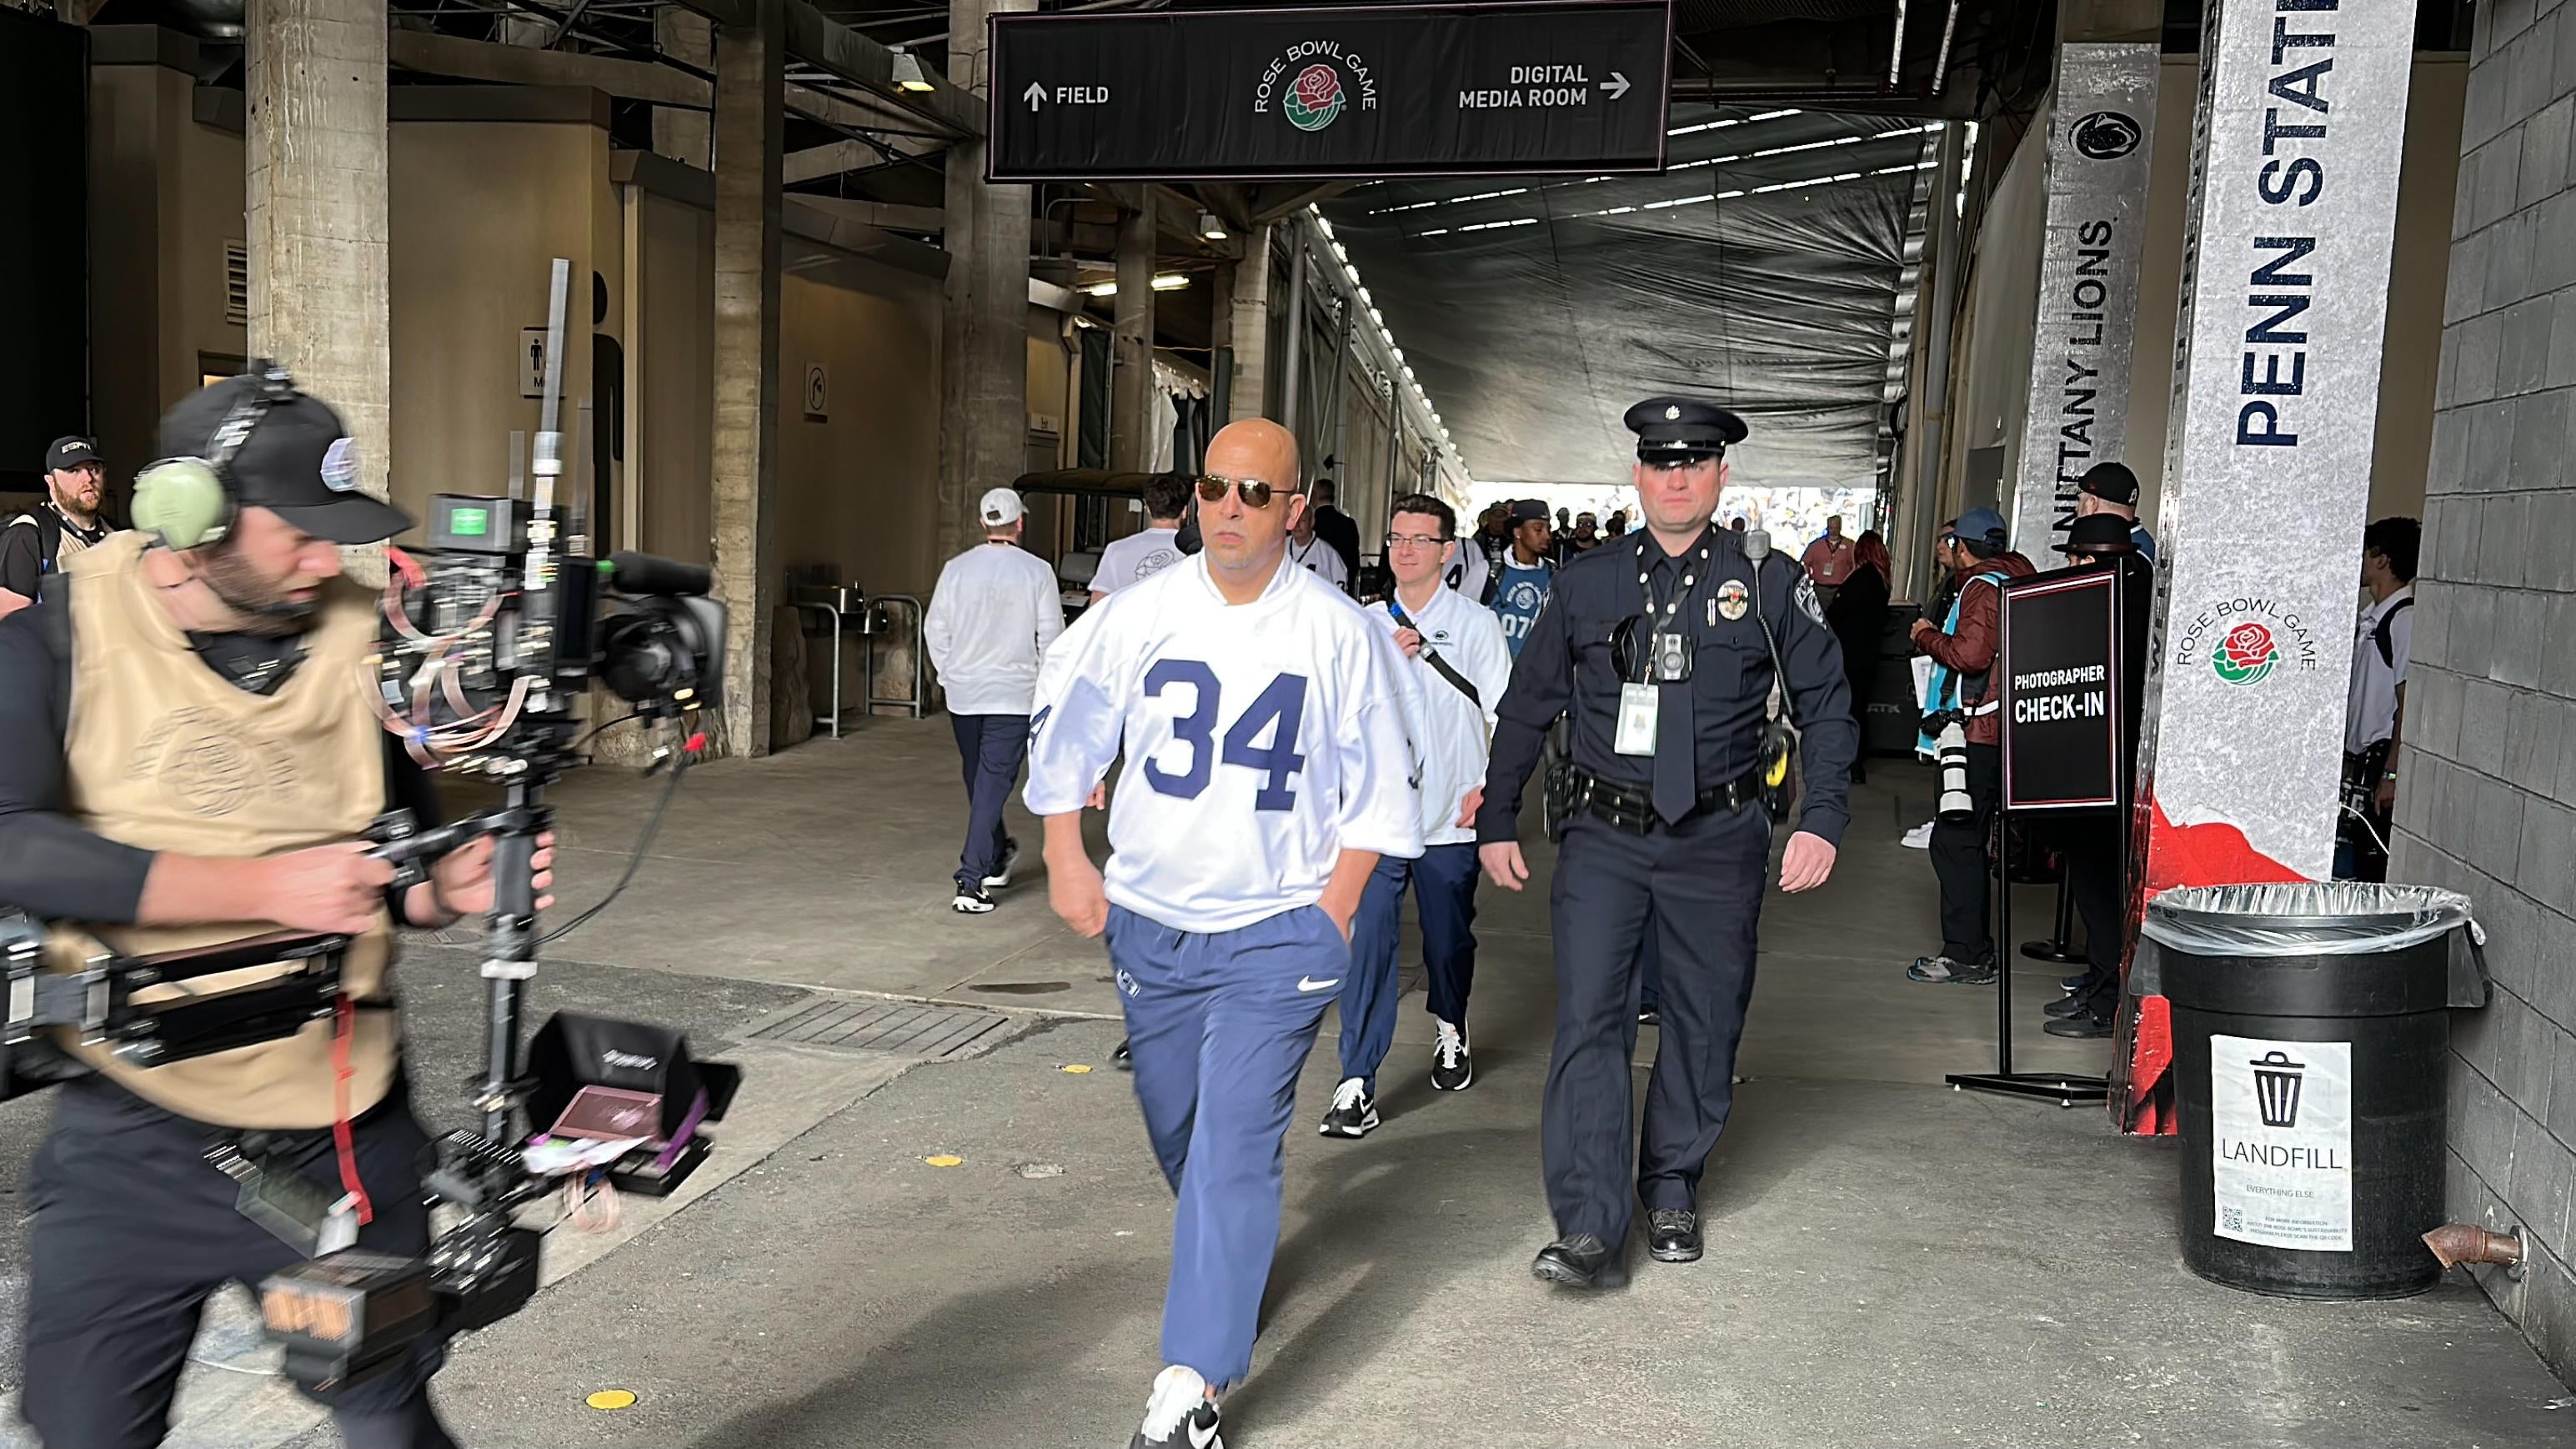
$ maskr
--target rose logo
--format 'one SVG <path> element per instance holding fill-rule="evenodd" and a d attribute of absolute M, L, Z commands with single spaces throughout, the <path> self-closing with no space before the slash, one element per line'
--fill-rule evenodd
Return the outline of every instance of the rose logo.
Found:
<path fill-rule="evenodd" d="M 1297 75 L 1283 103 L 1283 110 L 1289 121 L 1299 129 L 1310 132 L 1323 130 L 1342 112 L 1346 101 L 1340 76 L 1332 66 L 1319 62 L 1307 67 Z"/>
<path fill-rule="evenodd" d="M 2221 679 L 2233 685 L 2251 685 L 2267 677 L 2279 663 L 2279 652 L 2271 631 L 2261 623 L 2247 622 L 2232 629 L 2212 655 L 2212 668 Z"/>

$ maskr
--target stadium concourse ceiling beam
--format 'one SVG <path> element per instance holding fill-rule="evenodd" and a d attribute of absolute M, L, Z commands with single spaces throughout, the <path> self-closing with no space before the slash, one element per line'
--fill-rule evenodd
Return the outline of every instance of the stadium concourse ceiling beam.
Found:
<path fill-rule="evenodd" d="M 614 97 L 701 111 L 712 109 L 712 86 L 708 79 L 667 63 L 487 42 L 431 32 L 396 28 L 388 36 L 388 63 L 409 72 L 504 84 L 586 87 Z M 920 133 L 921 118 L 869 100 L 861 101 L 790 83 L 785 90 L 787 111 L 842 133 L 865 133 L 866 140 L 848 139 L 788 156 L 792 181 L 885 164 L 890 156 L 932 156 L 944 150 L 947 141 Z"/>
<path fill-rule="evenodd" d="M 808 0 L 783 0 L 786 53 L 865 90 L 909 114 L 929 122 L 947 136 L 981 137 L 985 131 L 982 99 L 958 88 L 926 64 L 922 71 L 932 88 L 927 92 L 906 91 L 894 81 L 894 55 L 889 48 L 822 15 Z M 752 24 L 757 0 L 677 0 L 685 8 L 722 25 L 741 27 Z"/>

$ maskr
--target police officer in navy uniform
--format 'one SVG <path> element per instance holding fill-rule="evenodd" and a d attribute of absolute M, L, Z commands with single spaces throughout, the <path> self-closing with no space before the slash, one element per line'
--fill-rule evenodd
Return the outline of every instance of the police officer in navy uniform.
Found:
<path fill-rule="evenodd" d="M 1529 874 L 1517 839 L 1523 789 L 1551 720 L 1566 712 L 1573 722 L 1574 791 L 1551 892 L 1558 1017 L 1543 1110 L 1543 1176 L 1559 1235 L 1533 1262 L 1536 1277 L 1583 1288 L 1625 1281 L 1625 1243 L 1637 1201 L 1647 1208 L 1651 1256 L 1680 1263 L 1702 1256 L 1696 1186 L 1730 1109 L 1733 1059 L 1752 989 L 1757 926 L 1773 832 L 1757 765 L 1770 729 L 1765 707 L 1778 674 L 1802 742 L 1803 801 L 1779 875 L 1783 890 L 1809 890 L 1827 880 L 1847 818 L 1847 778 L 1859 744 L 1838 647 L 1794 559 L 1746 556 L 1744 535 L 1710 527 L 1727 471 L 1722 454 L 1748 432 L 1740 418 L 1703 400 L 1661 397 L 1631 407 L 1624 422 L 1640 438 L 1633 476 L 1646 527 L 1567 561 L 1520 655 L 1500 705 L 1477 832 L 1482 866 L 1498 885 L 1519 891 Z M 1651 928 L 1662 966 L 1662 1029 L 1632 1183 L 1630 1133 L 1638 948 Z"/>

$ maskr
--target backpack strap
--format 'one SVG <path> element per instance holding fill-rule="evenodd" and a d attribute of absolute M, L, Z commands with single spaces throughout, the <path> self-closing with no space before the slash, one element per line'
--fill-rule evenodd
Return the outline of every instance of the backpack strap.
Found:
<path fill-rule="evenodd" d="M 2415 606 L 2415 599 L 2411 596 L 2398 601 L 2382 614 L 2373 629 L 2373 637 L 2384 667 L 2394 670 L 2393 639 L 2392 627 L 2397 615 Z"/>

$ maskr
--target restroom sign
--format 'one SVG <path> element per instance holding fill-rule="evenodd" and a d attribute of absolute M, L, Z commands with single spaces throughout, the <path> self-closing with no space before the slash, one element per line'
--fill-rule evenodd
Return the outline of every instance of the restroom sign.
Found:
<path fill-rule="evenodd" d="M 2214 1227 L 2216 1236 L 2258 1245 L 2308 1251 L 2352 1250 L 2352 1076 L 2350 1043 L 2280 1041 L 2215 1035 L 2210 1038 Z"/>

